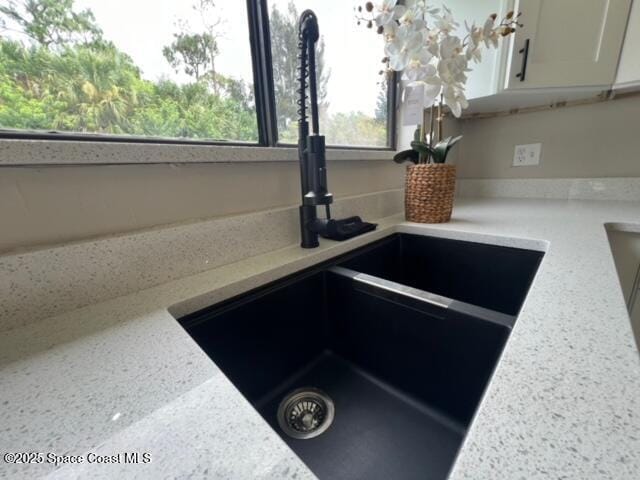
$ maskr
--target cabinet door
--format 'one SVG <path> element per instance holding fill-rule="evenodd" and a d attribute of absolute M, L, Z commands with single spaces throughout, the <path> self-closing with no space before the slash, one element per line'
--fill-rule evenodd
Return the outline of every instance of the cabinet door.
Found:
<path fill-rule="evenodd" d="M 515 8 L 522 13 L 523 28 L 518 31 L 513 39 L 511 56 L 507 71 L 506 86 L 508 90 L 539 88 L 574 87 L 586 87 L 601 86 L 608 89 L 613 83 L 630 7 L 631 0 L 519 0 Z M 527 56 L 525 77 L 518 76 L 522 69 L 526 52 Z M 525 47 L 528 39 L 528 52 Z"/>
<path fill-rule="evenodd" d="M 619 64 L 616 80 L 616 87 L 621 88 L 635 87 L 640 86 L 640 0 L 636 0 L 632 6 Z"/>

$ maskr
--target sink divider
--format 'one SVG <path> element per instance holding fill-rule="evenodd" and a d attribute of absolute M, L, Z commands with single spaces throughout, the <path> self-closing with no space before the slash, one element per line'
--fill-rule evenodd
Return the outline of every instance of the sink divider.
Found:
<path fill-rule="evenodd" d="M 450 298 L 430 292 L 415 288 L 343 267 L 339 266 L 334 266 L 327 269 L 329 273 L 349 279 L 354 282 L 354 288 L 360 291 L 412 307 L 439 318 L 443 318 L 442 311 L 447 310 L 474 317 L 512 329 L 517 317 Z"/>

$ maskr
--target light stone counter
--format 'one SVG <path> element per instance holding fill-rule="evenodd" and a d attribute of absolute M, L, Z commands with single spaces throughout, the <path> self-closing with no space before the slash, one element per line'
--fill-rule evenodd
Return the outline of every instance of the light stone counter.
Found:
<path fill-rule="evenodd" d="M 240 261 L 6 331 L 0 339 L 0 453 L 25 451 L 80 455 L 90 452 L 107 455 L 123 452 L 150 452 L 152 462 L 134 465 L 64 465 L 57 469 L 48 464 L 14 465 L 0 462 L 0 478 L 216 478 L 227 479 L 280 478 L 313 479 L 312 475 L 173 318 L 214 303 L 392 233 L 400 231 L 547 250 L 543 262 L 451 474 L 451 479 L 638 479 L 640 470 L 640 358 L 633 337 L 605 231 L 605 223 L 620 223 L 631 229 L 640 224 L 640 202 L 617 202 L 497 199 L 458 199 L 452 223 L 426 226 L 403 223 L 401 216 L 384 218 L 376 232 L 342 243 L 324 241 L 319 249 L 308 252 L 293 246 Z"/>

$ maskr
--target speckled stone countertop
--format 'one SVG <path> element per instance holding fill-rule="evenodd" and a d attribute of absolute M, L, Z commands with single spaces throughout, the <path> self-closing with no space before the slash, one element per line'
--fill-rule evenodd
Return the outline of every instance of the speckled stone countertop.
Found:
<path fill-rule="evenodd" d="M 618 202 L 497 199 L 459 199 L 449 224 L 421 226 L 402 222 L 401 216 L 382 219 L 379 230 L 344 243 L 323 242 L 320 248 L 309 252 L 292 246 L 27 325 L 4 333 L 0 341 L 0 452 L 51 452 L 61 455 L 112 455 L 122 452 L 149 452 L 153 461 L 145 464 L 110 464 L 52 465 L 47 463 L 18 465 L 0 462 L 0 478 L 227 478 L 315 478 L 179 325 L 173 317 L 206 306 L 398 231 L 547 250 L 521 313 L 451 473 L 451 479 L 639 479 L 640 465 L 640 358 L 632 333 L 604 226 L 612 222 L 640 232 L 640 202 Z"/>

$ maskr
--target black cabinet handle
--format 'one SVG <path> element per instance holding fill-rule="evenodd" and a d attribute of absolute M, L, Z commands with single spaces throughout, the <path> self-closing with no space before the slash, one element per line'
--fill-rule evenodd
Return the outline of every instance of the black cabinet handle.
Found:
<path fill-rule="evenodd" d="M 530 39 L 525 39 L 524 47 L 518 52 L 523 55 L 522 59 L 522 63 L 520 72 L 516 75 L 520 80 L 521 82 L 525 80 L 529 49 Z"/>

